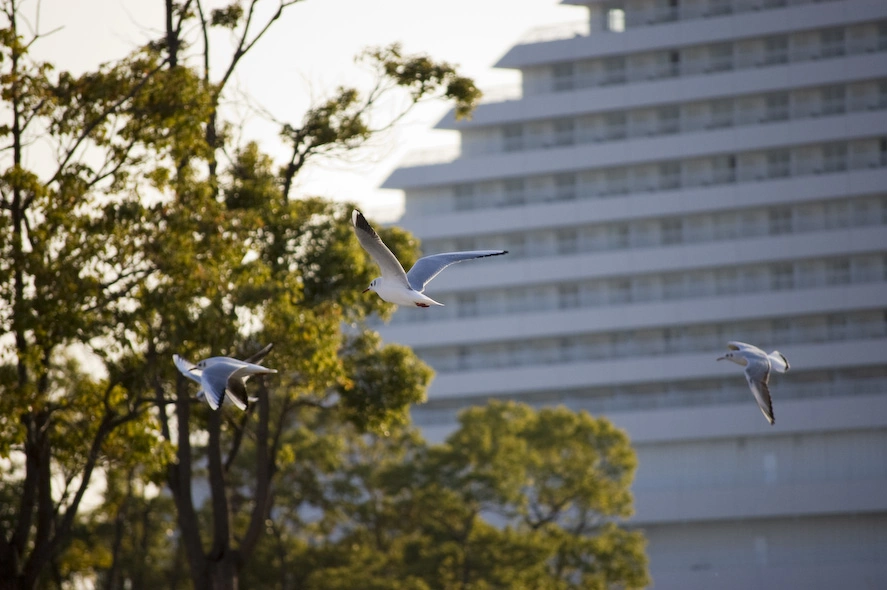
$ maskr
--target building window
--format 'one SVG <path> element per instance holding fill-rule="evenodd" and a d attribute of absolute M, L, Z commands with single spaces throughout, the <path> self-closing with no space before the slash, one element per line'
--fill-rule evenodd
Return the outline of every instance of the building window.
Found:
<path fill-rule="evenodd" d="M 821 90 L 822 114 L 839 114 L 845 112 L 845 106 L 846 90 L 843 85 L 826 87 Z"/>
<path fill-rule="evenodd" d="M 474 208 L 474 186 L 470 184 L 456 185 L 453 190 L 455 205 L 455 210 L 469 210 Z"/>
<path fill-rule="evenodd" d="M 575 254 L 578 250 L 578 240 L 577 231 L 574 229 L 560 229 L 557 233 L 557 248 L 558 254 Z"/>
<path fill-rule="evenodd" d="M 790 176 L 791 170 L 791 159 L 790 152 L 786 150 L 780 150 L 767 153 L 767 173 L 769 178 L 780 178 Z"/>
<path fill-rule="evenodd" d="M 611 57 L 604 60 L 605 77 L 604 84 L 616 84 L 625 82 L 625 58 L 620 56 L 615 57 Z"/>
<path fill-rule="evenodd" d="M 661 241 L 663 245 L 671 245 L 683 243 L 683 223 L 681 219 L 673 219 L 671 220 L 663 220 L 661 223 Z"/>
<path fill-rule="evenodd" d="M 524 149 L 524 145 L 523 126 L 519 124 L 509 124 L 511 125 L 506 125 L 502 128 L 503 148 L 505 152 L 519 151 Z"/>
<path fill-rule="evenodd" d="M 733 118 L 734 105 L 732 100 L 719 100 L 711 102 L 711 121 L 707 127 L 712 128 L 732 127 L 734 116 Z"/>
<path fill-rule="evenodd" d="M 573 119 L 563 119 L 554 122 L 553 127 L 554 134 L 553 143 L 556 146 L 569 146 L 574 144 L 574 136 L 575 124 Z"/>
<path fill-rule="evenodd" d="M 559 309 L 567 309 L 579 307 L 580 303 L 579 292 L 579 287 L 575 284 L 564 284 L 558 286 Z"/>
<path fill-rule="evenodd" d="M 823 57 L 835 57 L 844 55 L 845 51 L 845 36 L 843 28 L 835 28 L 820 31 L 820 55 Z"/>
<path fill-rule="evenodd" d="M 572 173 L 556 174 L 555 177 L 555 200 L 572 200 L 576 198 L 576 175 Z"/>
<path fill-rule="evenodd" d="M 627 126 L 626 115 L 623 111 L 622 113 L 609 113 L 605 115 L 604 124 L 605 122 L 605 136 L 607 140 L 611 140 L 622 139 L 626 137 L 626 130 Z"/>
<path fill-rule="evenodd" d="M 846 170 L 847 166 L 847 145 L 843 143 L 827 145 L 823 147 L 823 169 L 828 172 L 837 172 Z"/>
<path fill-rule="evenodd" d="M 769 231 L 771 235 L 778 235 L 792 232 L 792 210 L 786 206 L 782 208 L 774 208 L 769 211 Z"/>
<path fill-rule="evenodd" d="M 785 290 L 794 288 L 794 277 L 793 266 L 790 264 L 779 264 L 773 266 L 771 272 L 771 288 L 774 290 Z"/>
<path fill-rule="evenodd" d="M 526 200 L 525 189 L 525 184 L 523 179 L 509 179 L 504 181 L 505 199 L 505 203 L 507 206 L 511 206 L 524 204 Z"/>
<path fill-rule="evenodd" d="M 776 93 L 767 95 L 765 100 L 766 106 L 766 115 L 765 120 L 769 122 L 789 120 L 789 103 L 790 101 L 788 93 Z"/>
<path fill-rule="evenodd" d="M 783 64 L 788 62 L 788 37 L 783 35 L 765 38 L 764 47 L 764 63 L 767 65 Z"/>
<path fill-rule="evenodd" d="M 478 315 L 477 302 L 477 298 L 475 294 L 459 294 L 457 298 L 457 313 L 458 317 L 473 317 Z"/>
<path fill-rule="evenodd" d="M 624 32 L 625 28 L 625 11 L 620 8 L 612 8 L 607 11 L 607 30 L 613 32 Z"/>
<path fill-rule="evenodd" d="M 681 163 L 678 161 L 674 162 L 670 162 L 659 164 L 659 188 L 662 190 L 668 190 L 678 188 L 681 186 Z"/>
<path fill-rule="evenodd" d="M 553 89 L 555 91 L 568 91 L 574 89 L 574 65 L 571 61 L 564 63 L 556 64 L 552 67 Z"/>
<path fill-rule="evenodd" d="M 680 130 L 680 108 L 677 106 L 669 106 L 665 107 L 659 108 L 657 112 L 658 124 L 658 132 L 664 134 L 669 134 L 678 133 Z"/>

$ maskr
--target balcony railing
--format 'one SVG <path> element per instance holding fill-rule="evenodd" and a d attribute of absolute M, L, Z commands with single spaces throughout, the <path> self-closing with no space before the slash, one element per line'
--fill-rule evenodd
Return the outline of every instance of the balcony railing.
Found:
<path fill-rule="evenodd" d="M 582 117 L 560 120 L 563 126 L 572 123 L 571 129 L 529 135 L 522 133 L 520 126 L 515 130 L 519 132 L 510 136 L 473 143 L 463 148 L 465 158 L 499 153 L 540 150 L 562 147 L 566 145 L 586 145 L 660 136 L 702 132 L 726 128 L 739 128 L 837 116 L 858 112 L 873 112 L 887 110 L 887 95 L 870 97 L 867 101 L 858 100 L 821 102 L 818 108 L 784 106 L 778 109 L 761 108 L 754 111 L 745 111 L 728 102 L 729 109 L 724 112 L 713 112 L 703 117 L 684 114 L 640 123 L 635 121 L 641 114 L 651 116 L 648 111 L 627 111 L 619 114 L 625 118 L 620 124 L 606 123 L 604 115 L 596 125 L 581 125 Z M 422 164 L 451 162 L 462 157 L 458 150 L 428 154 Z M 692 103 L 683 106 L 685 111 L 702 108 L 707 103 Z M 766 97 L 761 95 L 740 97 L 746 101 Z M 403 166 L 419 165 L 418 161 Z"/>
<path fill-rule="evenodd" d="M 887 336 L 887 310 L 870 310 L 863 312 L 851 312 L 770 320 L 760 320 L 668 328 L 633 330 L 553 338 L 530 338 L 500 343 L 469 345 L 415 350 L 420 357 L 440 373 L 503 369 L 515 367 L 544 366 L 579 362 L 602 361 L 638 357 L 651 357 L 721 350 L 725 342 L 733 340 L 757 343 L 765 348 L 795 344 L 805 345 L 856 340 L 884 340 Z"/>
<path fill-rule="evenodd" d="M 867 256 L 807 260 L 726 268 L 715 271 L 676 272 L 640 275 L 628 278 L 565 282 L 551 285 L 548 293 L 538 294 L 531 287 L 514 287 L 507 289 L 487 289 L 474 293 L 470 301 L 459 295 L 443 294 L 436 298 L 446 306 L 432 315 L 418 310 L 403 310 L 391 319 L 392 326 L 465 318 L 566 311 L 570 313 L 608 307 L 738 296 L 751 294 L 788 292 L 801 296 L 813 289 L 887 283 L 887 254 Z"/>
<path fill-rule="evenodd" d="M 749 388 L 743 381 L 732 377 L 700 382 L 675 382 L 658 384 L 654 387 L 622 386 L 618 385 L 561 391 L 550 391 L 510 396 L 506 398 L 524 402 L 538 407 L 561 404 L 576 410 L 585 410 L 595 415 L 623 412 L 723 405 L 744 404 L 749 402 Z M 858 370 L 832 370 L 815 373 L 793 371 L 791 379 L 781 379 L 777 385 L 780 402 L 790 400 L 882 394 L 887 394 L 887 376 L 879 373 L 860 375 Z M 456 412 L 478 400 L 460 399 L 429 400 L 426 404 L 414 407 L 412 413 L 413 423 L 422 426 L 456 423 Z"/>

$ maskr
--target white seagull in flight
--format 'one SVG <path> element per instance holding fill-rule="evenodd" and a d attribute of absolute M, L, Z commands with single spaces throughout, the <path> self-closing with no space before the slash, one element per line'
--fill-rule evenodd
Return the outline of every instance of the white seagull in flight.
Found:
<path fill-rule="evenodd" d="M 352 212 L 352 223 L 361 246 L 366 250 L 381 269 L 382 276 L 373 280 L 365 291 L 375 291 L 383 300 L 400 305 L 413 305 L 426 308 L 432 305 L 443 306 L 424 294 L 425 286 L 446 267 L 465 260 L 502 255 L 508 252 L 503 250 L 482 250 L 444 253 L 426 256 L 418 260 L 407 274 L 399 262 L 358 210 Z"/>
<path fill-rule="evenodd" d="M 777 351 L 768 354 L 755 346 L 736 341 L 732 341 L 727 344 L 729 352 L 716 360 L 728 360 L 745 367 L 745 375 L 751 390 L 763 414 L 771 425 L 775 422 L 768 382 L 771 368 L 781 373 L 787 372 L 790 366 L 784 355 Z"/>
<path fill-rule="evenodd" d="M 255 398 L 248 397 L 245 385 L 247 378 L 253 375 L 278 373 L 277 371 L 254 363 L 260 361 L 270 350 L 272 345 L 270 344 L 244 361 L 229 357 L 213 357 L 200 361 L 195 365 L 176 354 L 173 355 L 173 360 L 177 368 L 183 375 L 200 384 L 201 388 L 197 395 L 199 400 L 202 396 L 213 410 L 218 410 L 224 396 L 241 410 L 246 410 L 248 401 L 255 401 Z"/>

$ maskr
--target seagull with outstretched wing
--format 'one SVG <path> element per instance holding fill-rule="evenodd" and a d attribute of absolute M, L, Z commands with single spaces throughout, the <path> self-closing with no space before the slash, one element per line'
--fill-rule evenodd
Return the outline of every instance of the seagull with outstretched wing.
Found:
<path fill-rule="evenodd" d="M 772 405 L 772 400 L 769 388 L 769 377 L 771 369 L 781 373 L 787 372 L 790 366 L 786 358 L 778 351 L 774 351 L 768 354 L 759 348 L 752 345 L 736 341 L 732 341 L 727 344 L 728 352 L 717 360 L 728 360 L 744 367 L 746 379 L 753 394 L 761 410 L 768 422 L 772 425 L 775 421 Z"/>
<path fill-rule="evenodd" d="M 253 375 L 278 373 L 275 369 L 264 367 L 258 364 L 271 349 L 272 345 L 270 344 L 244 361 L 229 357 L 213 357 L 200 361 L 196 365 L 176 354 L 173 355 L 174 364 L 183 375 L 199 384 L 201 388 L 197 395 L 198 399 L 204 398 L 213 410 L 218 409 L 224 396 L 241 410 L 246 410 L 248 402 L 256 399 L 248 396 L 245 385 L 247 378 Z"/>
<path fill-rule="evenodd" d="M 432 305 L 443 306 L 423 293 L 426 285 L 443 270 L 450 265 L 468 260 L 503 255 L 508 252 L 503 250 L 483 250 L 441 253 L 420 258 L 407 273 L 400 263 L 359 211 L 354 210 L 352 214 L 352 224 L 360 244 L 370 255 L 381 270 L 382 276 L 373 280 L 365 291 L 375 291 L 383 300 L 400 305 L 413 305 L 426 308 Z"/>

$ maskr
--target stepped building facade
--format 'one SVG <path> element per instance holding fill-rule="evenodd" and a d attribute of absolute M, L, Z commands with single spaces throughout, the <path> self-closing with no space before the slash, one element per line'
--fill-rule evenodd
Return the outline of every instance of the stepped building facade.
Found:
<path fill-rule="evenodd" d="M 487 248 L 508 249 L 510 255 L 453 266 L 429 284 L 429 294 L 447 307 L 399 310 L 381 331 L 385 340 L 410 345 L 437 371 L 426 404 L 415 409 L 414 420 L 431 440 L 440 440 L 455 427 L 458 409 L 493 398 L 518 400 L 537 406 L 560 404 L 606 416 L 629 433 L 639 455 L 632 526 L 645 530 L 655 589 L 887 588 L 887 0 L 567 0 L 587 7 L 589 17 L 575 26 L 538 31 L 506 52 L 496 66 L 521 71 L 520 97 L 483 103 L 469 122 L 445 117 L 437 127 L 460 131 L 460 155 L 450 160 L 398 168 L 383 186 L 405 190 L 405 213 L 399 224 L 421 237 L 424 252 Z M 793 370 L 770 377 L 776 425 L 766 424 L 737 365 L 716 362 L 730 339 L 785 353 Z"/>

